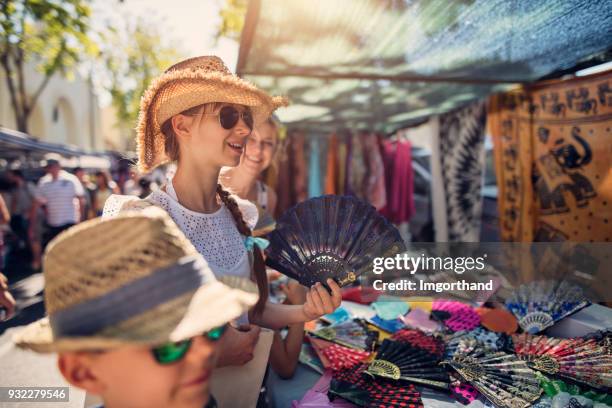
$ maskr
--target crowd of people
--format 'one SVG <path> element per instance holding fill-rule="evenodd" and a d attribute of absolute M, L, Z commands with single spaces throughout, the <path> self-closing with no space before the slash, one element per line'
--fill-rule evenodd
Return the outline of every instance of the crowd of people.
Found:
<path fill-rule="evenodd" d="M 271 167 L 280 150 L 277 122 L 269 118 L 275 109 L 287 103 L 283 98 L 272 97 L 229 72 L 218 57 L 200 57 L 177 63 L 154 81 L 143 97 L 137 130 L 138 172 L 146 175 L 171 162 L 176 170 L 159 186 L 135 173 L 119 184 L 102 171 L 92 177 L 82 169 L 62 170 L 59 159 L 49 158 L 45 166 L 46 173 L 34 187 L 17 170 L 8 172 L 13 187 L 6 193 L 11 230 L 32 252 L 32 267 L 44 269 L 47 320 L 28 325 L 15 340 L 18 346 L 40 352 L 58 352 L 60 372 L 69 383 L 103 399 L 105 406 L 163 407 L 178 406 L 216 406 L 216 397 L 222 406 L 266 406 L 264 386 L 249 394 L 247 385 L 262 379 L 270 366 L 284 379 L 293 376 L 301 348 L 305 323 L 335 310 L 341 304 L 340 288 L 332 279 L 307 289 L 290 280 L 278 286 L 277 293 L 270 294 L 270 283 L 280 276 L 265 266 L 263 249 L 268 245 L 256 232 L 273 227 L 272 215 L 276 201 L 275 193 L 261 181 L 262 173 Z M 253 373 L 241 384 L 236 384 L 243 372 Z M 39 255 L 48 244 L 44 259 Z"/>

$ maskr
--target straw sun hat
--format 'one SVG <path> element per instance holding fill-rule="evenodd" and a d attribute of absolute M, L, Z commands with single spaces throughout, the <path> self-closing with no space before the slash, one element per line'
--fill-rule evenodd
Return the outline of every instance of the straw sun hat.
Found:
<path fill-rule="evenodd" d="M 44 265 L 46 318 L 29 325 L 14 337 L 15 343 L 20 347 L 42 352 L 74 351 L 107 349 L 123 345 L 157 345 L 187 339 L 224 324 L 239 316 L 255 303 L 258 297 L 255 285 L 244 279 L 233 277 L 226 282 L 229 286 L 217 281 L 205 261 L 163 210 L 153 207 L 137 213 L 125 213 L 109 219 L 94 219 L 78 225 L 59 235 L 47 248 Z"/>
<path fill-rule="evenodd" d="M 141 99 L 140 110 L 137 129 L 137 142 L 140 170 L 146 172 L 168 160 L 164 153 L 164 136 L 161 131 L 161 127 L 166 120 L 190 108 L 207 103 L 222 102 L 242 105 L 250 107 L 256 124 L 263 122 L 277 108 L 289 104 L 284 97 L 272 97 L 248 82 L 231 73 L 220 58 L 213 56 L 203 56 L 185 60 L 174 65 L 153 81 Z"/>

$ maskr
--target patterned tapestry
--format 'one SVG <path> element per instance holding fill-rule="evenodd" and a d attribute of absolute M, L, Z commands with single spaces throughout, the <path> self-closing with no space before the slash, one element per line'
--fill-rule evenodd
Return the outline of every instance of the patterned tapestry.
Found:
<path fill-rule="evenodd" d="M 477 102 L 466 107 L 440 116 L 439 123 L 439 141 L 440 161 L 445 200 L 449 242 L 479 242 L 482 205 L 481 188 L 483 181 L 484 157 L 484 142 L 486 115 L 485 102 Z"/>
<path fill-rule="evenodd" d="M 489 101 L 488 112 L 489 132 L 494 137 L 501 238 L 506 241 L 556 241 L 601 242 L 612 240 L 612 70 L 605 73 L 575 79 L 542 82 L 531 87 L 493 96 Z"/>

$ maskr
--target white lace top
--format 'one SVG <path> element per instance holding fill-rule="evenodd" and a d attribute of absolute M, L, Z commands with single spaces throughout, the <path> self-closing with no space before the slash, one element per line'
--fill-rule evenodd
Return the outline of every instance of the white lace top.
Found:
<path fill-rule="evenodd" d="M 251 268 L 248 254 L 244 244 L 244 237 L 239 233 L 230 211 L 222 203 L 219 210 L 213 213 L 201 213 L 190 210 L 182 206 L 178 201 L 177 196 L 170 180 L 166 186 L 166 192 L 158 189 L 144 200 L 166 210 L 186 236 L 207 261 L 216 276 L 231 275 L 250 278 L 251 274 Z M 129 202 L 140 201 L 134 197 L 113 195 L 105 202 L 103 217 L 113 216 L 126 207 L 133 209 L 132 205 L 125 206 Z M 257 208 L 251 203 L 236 196 L 232 196 L 237 202 L 246 223 L 251 229 L 255 226 L 258 217 Z"/>

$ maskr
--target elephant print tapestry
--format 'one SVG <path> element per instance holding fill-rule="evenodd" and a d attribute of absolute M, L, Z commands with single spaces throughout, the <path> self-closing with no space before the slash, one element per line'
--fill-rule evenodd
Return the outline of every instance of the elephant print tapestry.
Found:
<path fill-rule="evenodd" d="M 612 238 L 612 71 L 600 74 L 568 80 L 542 82 L 528 88 L 491 96 L 488 109 L 488 126 L 494 142 L 498 188 L 500 231 L 502 239 L 508 241 L 549 241 L 610 242 Z"/>

